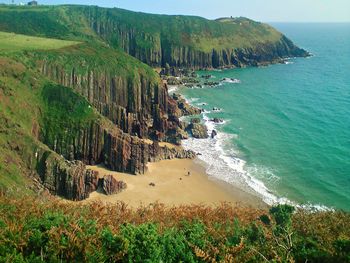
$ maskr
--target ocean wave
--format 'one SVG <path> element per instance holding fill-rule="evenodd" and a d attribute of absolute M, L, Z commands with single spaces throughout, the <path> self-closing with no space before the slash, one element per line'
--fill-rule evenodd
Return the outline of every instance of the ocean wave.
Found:
<path fill-rule="evenodd" d="M 168 93 L 171 94 L 177 91 L 179 87 L 176 85 L 168 85 Z"/>
<path fill-rule="evenodd" d="M 228 83 L 237 84 L 241 83 L 241 80 L 234 78 L 225 78 L 221 80 L 221 82 Z"/>
<path fill-rule="evenodd" d="M 239 153 L 232 145 L 232 139 L 239 136 L 236 134 L 229 134 L 218 130 L 218 126 L 222 125 L 222 123 L 214 123 L 208 116 L 209 111 L 202 112 L 202 118 L 208 130 L 209 139 L 199 139 L 191 138 L 182 141 L 183 147 L 188 150 L 192 150 L 201 154 L 197 156 L 205 165 L 208 176 L 218 179 L 230 184 L 234 185 L 244 191 L 255 195 L 262 199 L 267 205 L 285 204 L 289 204 L 299 208 L 306 209 L 310 211 L 319 211 L 332 210 L 331 208 L 317 204 L 299 204 L 284 197 L 279 197 L 275 194 L 264 184 L 262 179 L 270 184 L 276 184 L 280 179 L 270 168 L 253 165 L 248 165 L 243 159 L 239 158 Z M 216 130 L 217 134 L 214 138 L 210 137 L 212 130 Z M 187 101 L 197 101 L 199 98 L 194 98 Z"/>

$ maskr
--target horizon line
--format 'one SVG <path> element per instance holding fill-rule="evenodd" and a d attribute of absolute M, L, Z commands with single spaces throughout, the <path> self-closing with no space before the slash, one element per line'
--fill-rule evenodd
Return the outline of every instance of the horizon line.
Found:
<path fill-rule="evenodd" d="M 126 10 L 137 13 L 141 13 L 157 15 L 179 16 L 192 16 L 201 17 L 210 20 L 214 20 L 229 17 L 227 16 L 221 16 L 214 18 L 191 14 L 178 14 L 156 13 L 151 13 L 143 11 L 137 11 L 115 6 L 114 7 L 110 6 L 93 5 L 75 4 L 40 4 L 37 6 L 63 6 L 67 5 L 86 6 L 95 6 L 103 8 L 116 8 Z M 349 21 L 266 21 L 253 18 L 245 16 L 235 16 L 234 18 L 244 17 L 250 19 L 251 19 L 257 22 L 268 23 L 301 23 L 320 24 L 324 23 L 333 24 L 343 24 L 350 23 L 350 19 Z M 24 3 L 24 5 L 7 3 L 3 2 L 0 2 L 0 5 L 13 6 L 19 6 L 24 7 L 28 6 L 28 5 Z"/>

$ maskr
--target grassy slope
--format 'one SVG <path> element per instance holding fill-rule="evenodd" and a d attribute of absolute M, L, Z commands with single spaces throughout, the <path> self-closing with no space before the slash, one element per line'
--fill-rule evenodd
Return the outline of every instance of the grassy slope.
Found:
<path fill-rule="evenodd" d="M 27 170 L 28 161 L 36 148 L 41 144 L 38 140 L 40 127 L 45 127 L 42 134 L 49 139 L 52 137 L 65 136 L 64 132 L 68 129 L 72 131 L 82 129 L 92 121 L 101 118 L 90 106 L 85 99 L 68 88 L 53 83 L 41 76 L 37 72 L 10 58 L 0 57 L 0 120 L 1 124 L 0 141 L 0 188 L 11 189 L 19 188 L 23 190 L 29 185 L 26 176 L 32 172 Z"/>
<path fill-rule="evenodd" d="M 83 43 L 83 44 L 72 46 L 65 48 L 47 51 L 31 52 L 26 54 L 27 57 L 32 59 L 32 61 L 44 60 L 48 62 L 61 65 L 69 72 L 73 67 L 77 73 L 85 74 L 90 71 L 101 72 L 108 72 L 111 74 L 133 78 L 138 74 L 142 74 L 158 82 L 158 77 L 154 70 L 145 64 L 121 51 L 116 49 L 112 49 L 102 43 Z"/>
<path fill-rule="evenodd" d="M 168 42 L 174 45 L 188 46 L 197 50 L 208 52 L 214 48 L 217 49 L 249 47 L 256 45 L 256 43 L 274 42 L 279 41 L 282 36 L 280 33 L 268 25 L 244 18 L 230 19 L 229 24 L 226 20 L 220 21 L 208 20 L 200 17 L 186 16 L 173 16 L 138 13 L 116 8 L 111 9 L 83 6 L 43 6 L 39 7 L 0 7 L 0 30 L 11 32 L 41 36 L 56 37 L 64 39 L 80 40 L 83 39 L 97 39 L 87 21 L 92 14 L 103 23 L 116 22 L 119 27 L 133 28 L 138 32 L 142 32 L 155 38 L 160 37 L 163 41 Z M 157 46 L 160 43 L 135 37 L 139 46 L 149 47 L 153 45 Z M 111 36 L 107 39 L 110 43 L 114 43 L 118 41 L 115 36 Z M 26 21 L 26 26 L 22 26 L 23 21 Z"/>
<path fill-rule="evenodd" d="M 114 21 L 126 28 L 133 28 L 138 32 L 142 32 L 156 37 L 160 35 L 162 39 L 165 39 L 175 45 L 186 45 L 198 50 L 209 52 L 214 48 L 218 49 L 248 47 L 255 45 L 257 41 L 261 43 L 278 41 L 282 35 L 277 31 L 268 25 L 257 22 L 244 18 L 233 19 L 231 23 L 223 23 L 219 21 L 208 20 L 200 17 L 190 16 L 179 16 L 159 15 L 133 12 L 126 10 L 116 8 L 112 9 L 95 8 L 95 10 L 91 7 L 73 7 L 78 13 L 81 9 L 85 13 L 92 12 L 96 12 L 96 17 L 100 17 L 102 21 Z M 145 41 L 143 45 L 149 45 L 152 43 Z"/>
<path fill-rule="evenodd" d="M 1 123 L 0 144 L 2 150 L 0 154 L 0 188 L 10 189 L 19 187 L 23 190 L 28 184 L 24 175 L 31 173 L 26 168 L 23 152 L 27 153 L 32 152 L 38 142 L 39 127 L 46 127 L 42 131 L 43 139 L 51 143 L 55 137 L 68 139 L 95 119 L 103 117 L 96 113 L 85 99 L 75 93 L 71 89 L 54 84 L 41 75 L 37 66 L 43 61 L 62 66 L 68 72 L 74 67 L 76 73 L 85 74 L 90 71 L 107 73 L 132 79 L 142 75 L 155 83 L 159 81 L 158 75 L 151 68 L 120 50 L 110 48 L 102 42 L 96 41 L 85 43 L 37 37 L 29 37 L 21 35 L 0 32 L 0 35 L 5 36 L 0 43 L 0 47 L 7 47 L 0 50 L 0 119 Z M 17 40 L 16 45 L 10 45 L 13 39 Z M 67 137 L 65 133 L 68 129 L 72 133 Z M 29 41 L 21 42 L 27 38 Z"/>
<path fill-rule="evenodd" d="M 25 35 L 17 34 L 12 33 L 0 32 L 0 52 L 7 51 L 13 52 L 13 51 L 36 50 L 40 50 L 57 49 L 77 44 L 80 42 L 73 41 L 69 41 L 53 39 L 47 38 L 33 37 Z"/>

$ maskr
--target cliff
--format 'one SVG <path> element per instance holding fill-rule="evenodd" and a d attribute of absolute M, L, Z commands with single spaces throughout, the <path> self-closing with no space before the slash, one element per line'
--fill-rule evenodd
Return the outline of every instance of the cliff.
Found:
<path fill-rule="evenodd" d="M 175 158 L 194 158 L 194 153 L 184 150 L 180 147 L 170 147 L 166 145 L 161 145 L 156 141 L 141 138 L 125 132 L 102 115 L 83 97 L 69 88 L 52 82 L 36 71 L 41 69 L 27 67 L 22 63 L 9 58 L 1 58 L 0 86 L 2 130 L 0 136 L 0 143 L 2 148 L 1 163 L 7 163 L 5 169 L 0 165 L 0 174 L 10 181 L 16 178 L 32 178 L 34 182 L 38 182 L 51 192 L 72 200 L 84 200 L 97 186 L 97 175 L 86 169 L 85 164 L 103 164 L 113 170 L 135 174 L 144 173 L 147 169 L 147 162 Z M 27 64 L 33 64 L 32 54 L 25 54 L 16 53 L 13 57 L 27 60 Z M 16 170 L 10 169 L 12 164 L 16 167 Z M 0 187 L 8 188 L 7 184 Z M 0 184 L 6 181 L 0 180 Z"/>
<path fill-rule="evenodd" d="M 294 45 L 292 41 L 269 25 L 244 18 L 226 18 L 215 20 L 208 20 L 200 17 L 188 16 L 173 16 L 138 13 L 116 8 L 104 8 L 89 6 L 63 6 L 47 7 L 43 6 L 34 8 L 18 7 L 4 8 L 0 9 L 0 30 L 49 37 L 58 37 L 63 39 L 105 42 L 111 47 L 122 50 L 149 65 L 155 67 L 163 67 L 168 66 L 180 68 L 186 67 L 195 69 L 202 68 L 241 67 L 280 62 L 284 58 L 290 57 L 309 56 L 308 52 Z M 21 25 L 24 19 L 27 24 L 26 28 Z"/>
<path fill-rule="evenodd" d="M 114 47 L 121 47 L 125 52 L 154 67 L 163 67 L 167 65 L 180 68 L 211 68 L 257 66 L 262 64 L 278 62 L 287 57 L 296 57 L 309 55 L 306 51 L 295 46 L 291 40 L 268 25 L 243 18 L 220 19 L 215 21 L 197 17 L 156 15 L 141 13 L 136 13 L 125 10 L 115 9 L 105 9 L 97 8 L 82 8 L 81 10 L 86 16 L 91 29 L 104 40 Z"/>

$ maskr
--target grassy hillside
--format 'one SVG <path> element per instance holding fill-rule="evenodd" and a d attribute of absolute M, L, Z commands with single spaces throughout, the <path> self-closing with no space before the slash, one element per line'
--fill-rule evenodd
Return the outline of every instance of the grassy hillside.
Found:
<path fill-rule="evenodd" d="M 72 131 L 78 131 L 89 125 L 91 121 L 96 120 L 100 117 L 91 107 L 85 99 L 68 88 L 53 83 L 47 79 L 21 63 L 9 58 L 0 57 L 0 120 L 1 124 L 0 141 L 0 189 L 12 190 L 19 193 L 30 192 L 29 189 L 33 187 L 33 181 L 28 179 L 34 179 L 36 173 L 35 166 L 34 155 L 38 148 L 50 149 L 42 144 L 39 137 L 43 137 L 42 140 L 51 142 L 55 139 L 63 136 L 67 137 L 66 131 L 70 130 L 69 136 L 73 136 Z"/>
<path fill-rule="evenodd" d="M 35 37 L 25 35 L 17 34 L 12 33 L 0 32 L 0 52 L 4 52 L 8 51 L 13 52 L 13 51 L 36 50 L 42 50 L 57 49 L 77 44 L 80 42 L 71 41 L 67 41 L 55 39 Z"/>
<path fill-rule="evenodd" d="M 131 55 L 152 66 L 165 66 L 168 62 L 171 66 L 186 67 L 210 67 L 255 65 L 257 63 L 275 62 L 279 59 L 290 56 L 303 56 L 308 55 L 305 51 L 296 47 L 293 43 L 269 25 L 253 21 L 245 18 L 209 20 L 200 17 L 186 16 L 174 16 L 139 13 L 116 8 L 111 9 L 88 6 L 50 6 L 28 7 L 14 7 L 2 6 L 0 10 L 0 30 L 30 35 L 51 37 L 63 39 L 81 41 L 86 40 L 94 42 L 102 41 L 115 48 L 120 48 Z"/>
<path fill-rule="evenodd" d="M 37 35 L 62 38 L 66 39 L 82 38 L 88 35 L 93 36 L 91 24 L 98 21 L 101 24 L 108 24 L 112 22 L 117 24 L 121 27 L 132 29 L 154 37 L 159 35 L 175 45 L 188 45 L 198 50 L 207 52 L 213 49 L 248 47 L 254 45 L 256 41 L 261 42 L 271 42 L 278 41 L 283 35 L 268 25 L 243 18 L 231 19 L 231 23 L 223 23 L 220 20 L 216 21 L 208 20 L 200 17 L 188 16 L 179 16 L 159 15 L 136 12 L 115 8 L 111 9 L 88 6 L 49 6 L 27 7 L 4 6 L 0 8 L 1 17 L 0 20 L 0 29 L 6 31 L 10 31 L 32 35 Z M 139 44 L 145 46 L 153 44 L 145 39 L 135 39 Z M 109 40 L 113 41 L 113 36 L 101 36 L 110 38 Z M 94 21 L 90 20 L 92 17 Z"/>

